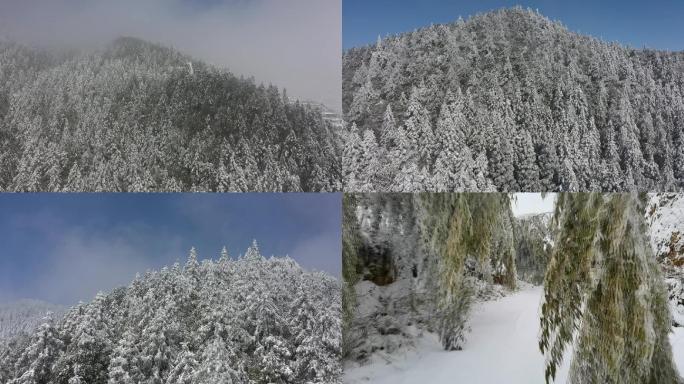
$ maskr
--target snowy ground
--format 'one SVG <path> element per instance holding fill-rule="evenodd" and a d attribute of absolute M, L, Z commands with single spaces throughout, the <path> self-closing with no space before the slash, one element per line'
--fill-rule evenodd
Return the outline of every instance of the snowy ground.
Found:
<path fill-rule="evenodd" d="M 670 338 L 673 349 L 673 356 L 678 368 L 680 375 L 684 375 L 684 328 L 678 327 L 674 329 L 674 333 L 670 335 Z"/>
<path fill-rule="evenodd" d="M 415 348 L 391 355 L 375 355 L 371 364 L 360 366 L 346 366 L 343 381 L 350 384 L 359 384 L 366 383 L 381 384 L 428 383 L 432 384 L 473 383 L 496 383 L 523 384 L 544 383 L 544 358 L 538 349 L 539 319 L 539 306 L 542 294 L 542 287 L 528 287 L 500 299 L 480 304 L 475 310 L 472 319 L 472 332 L 468 335 L 466 347 L 461 351 L 447 352 L 442 349 L 436 336 L 430 333 L 417 340 Z M 671 338 L 675 356 L 680 372 L 684 372 L 684 328 L 677 328 Z M 556 383 L 566 382 L 568 364 L 567 360 L 557 374 Z"/>

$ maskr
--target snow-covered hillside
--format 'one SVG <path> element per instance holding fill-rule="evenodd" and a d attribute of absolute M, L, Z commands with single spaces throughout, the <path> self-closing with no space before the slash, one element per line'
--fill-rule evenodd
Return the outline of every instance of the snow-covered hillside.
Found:
<path fill-rule="evenodd" d="M 448 352 L 442 348 L 435 334 L 424 332 L 415 345 L 393 354 L 374 354 L 371 364 L 360 366 L 354 362 L 346 365 L 343 381 L 349 384 L 402 384 L 425 383 L 436 384 L 471 383 L 544 384 L 544 357 L 538 350 L 539 318 L 539 308 L 542 298 L 541 287 L 527 286 L 519 291 L 497 300 L 485 302 L 478 306 L 473 313 L 470 332 L 463 350 Z M 673 347 L 674 359 L 680 371 L 684 371 L 684 328 L 676 328 L 670 338 Z M 555 383 L 565 383 L 568 375 L 570 353 L 566 351 L 564 363 L 557 373 Z"/>
<path fill-rule="evenodd" d="M 627 47 L 578 34 L 532 10 L 515 7 L 488 12 L 445 24 L 434 24 L 405 33 L 379 38 L 376 44 L 348 49 L 343 56 L 343 110 L 347 126 L 342 168 L 346 191 L 418 192 L 423 191 L 576 191 L 681 190 L 684 185 L 684 158 L 681 116 L 684 111 L 684 53 Z"/>
<path fill-rule="evenodd" d="M 282 191 L 328 191 L 341 189 L 341 146 L 338 122 L 328 119 L 320 109 L 289 98 L 286 92 L 273 85 L 265 86 L 189 57 L 171 48 L 130 37 L 122 37 L 93 51 L 76 53 L 54 48 L 42 49 L 11 42 L 0 42 L 0 190 L 61 192 L 68 191 L 146 192 L 213 191 L 221 192 Z"/>
<path fill-rule="evenodd" d="M 340 286 L 337 280 L 323 273 L 304 271 L 292 258 L 262 258 L 255 242 L 243 257 L 233 261 L 224 250 L 219 260 L 198 262 L 194 249 L 183 268 L 177 264 L 135 279 L 128 287 L 119 288 L 108 294 L 99 294 L 92 302 L 74 307 L 58 322 L 47 318 L 33 336 L 14 338 L 8 347 L 0 350 L 0 382 L 35 383 L 73 384 L 134 383 L 205 383 L 209 384 L 306 383 L 337 383 L 341 372 L 340 361 Z"/>
<path fill-rule="evenodd" d="M 670 306 L 674 323 L 684 328 L 684 194 L 666 193 L 668 194 L 650 194 L 647 208 L 646 217 L 650 227 L 650 237 L 653 250 L 663 269 L 669 294 Z"/>
<path fill-rule="evenodd" d="M 42 319 L 48 312 L 52 312 L 53 318 L 59 318 L 67 310 L 63 306 L 52 304 L 38 300 L 28 299 L 23 299 L 7 303 L 0 304 L 0 340 L 4 340 L 25 332 L 32 332 L 40 323 Z"/>

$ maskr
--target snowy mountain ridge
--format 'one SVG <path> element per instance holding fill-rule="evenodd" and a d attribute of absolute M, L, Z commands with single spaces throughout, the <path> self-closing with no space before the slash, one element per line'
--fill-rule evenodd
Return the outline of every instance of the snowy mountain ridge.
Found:
<path fill-rule="evenodd" d="M 4 347 L 0 347 L 0 382 L 5 383 L 103 384 L 108 383 L 150 383 L 185 384 L 338 383 L 340 372 L 341 306 L 339 281 L 322 272 L 306 272 L 291 257 L 264 259 L 255 242 L 240 259 L 234 261 L 224 248 L 219 261 L 205 260 L 199 263 L 194 247 L 184 267 L 177 264 L 138 277 L 127 287 L 118 288 L 107 294 L 98 294 L 92 302 L 71 308 L 61 320 L 46 319 L 35 333 L 14 338 Z"/>
<path fill-rule="evenodd" d="M 0 42 L 0 190 L 17 191 L 157 191 L 301 191 L 340 190 L 339 135 L 319 109 L 299 102 L 291 102 L 286 92 L 273 85 L 265 85 L 191 58 L 171 48 L 130 37 L 122 37 L 93 52 L 66 52 L 34 48 L 11 42 Z"/>
<path fill-rule="evenodd" d="M 405 33 L 378 39 L 377 44 L 345 50 L 343 57 L 343 108 L 347 134 L 343 160 L 343 176 L 347 191 L 369 192 L 466 191 L 618 191 L 681 190 L 684 185 L 684 136 L 680 117 L 684 111 L 684 52 L 660 51 L 627 47 L 578 34 L 532 10 L 515 7 L 495 10 L 445 24 L 436 24 Z"/>

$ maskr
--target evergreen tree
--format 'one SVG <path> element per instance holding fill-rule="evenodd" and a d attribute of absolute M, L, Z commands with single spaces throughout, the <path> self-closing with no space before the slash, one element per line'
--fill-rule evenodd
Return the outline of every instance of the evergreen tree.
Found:
<path fill-rule="evenodd" d="M 183 191 L 322 190 L 338 189 L 341 182 L 340 158 L 342 147 L 334 118 L 328 118 L 326 108 L 296 101 L 292 102 L 276 88 L 257 85 L 252 80 L 239 78 L 225 71 L 191 59 L 171 49 L 132 38 L 121 38 L 100 49 L 81 54 L 53 49 L 27 48 L 11 42 L 0 42 L 0 64 L 3 80 L 0 89 L 0 112 L 5 129 L 0 140 L 1 166 L 0 189 L 16 191 Z M 280 177 L 284 168 L 292 177 Z M 315 181 L 309 178 L 314 172 L 319 173 Z M 192 76 L 186 70 L 192 62 Z"/>
<path fill-rule="evenodd" d="M 371 130 L 378 138 L 381 171 L 373 191 L 408 190 L 397 186 L 416 185 L 412 191 L 461 190 L 461 186 L 444 180 L 460 173 L 464 149 L 447 141 L 442 128 L 454 128 L 449 124 L 443 124 L 450 109 L 463 110 L 453 122 L 463 129 L 463 137 L 473 159 L 485 154 L 488 176 L 498 191 L 589 191 L 598 189 L 610 191 L 650 190 L 657 186 L 679 188 L 682 172 L 680 127 L 682 120 L 681 54 L 625 47 L 578 35 L 533 11 L 517 7 L 485 13 L 467 20 L 424 28 L 384 39 L 382 43 L 346 50 L 343 60 L 343 107 L 346 121 L 361 132 Z M 431 176 L 423 185 L 416 184 L 416 172 L 409 172 L 414 168 Z M 458 89 L 464 90 L 462 103 L 456 102 Z M 396 137 L 390 136 L 392 126 L 398 127 Z M 458 153 L 443 154 L 444 147 L 449 151 L 458 148 Z M 446 167 L 450 169 L 441 175 L 434 175 Z M 355 183 L 352 176 L 346 184 Z M 365 164 L 355 165 L 363 170 Z"/>
<path fill-rule="evenodd" d="M 52 367 L 58 356 L 63 350 L 63 343 L 60 339 L 57 331 L 54 326 L 52 316 L 48 313 L 43 322 L 19 358 L 16 366 L 24 367 L 21 376 L 16 379 L 11 381 L 12 384 L 38 384 L 50 382 L 52 375 Z"/>
<path fill-rule="evenodd" d="M 167 384 L 190 384 L 194 383 L 196 372 L 198 365 L 195 355 L 192 351 L 189 350 L 187 343 L 183 343 L 181 351 L 176 359 L 176 361 L 165 382 Z"/>
<path fill-rule="evenodd" d="M 372 191 L 376 182 L 376 178 L 379 172 L 379 168 L 378 149 L 375 137 L 372 131 L 366 130 L 363 135 L 363 139 L 361 145 L 359 164 L 363 164 L 363 167 L 360 167 L 356 182 L 356 190 L 361 191 Z"/>
<path fill-rule="evenodd" d="M 431 165 L 434 150 L 435 140 L 429 113 L 422 104 L 422 100 L 425 89 L 417 87 L 413 87 L 406 113 L 406 118 L 403 130 L 408 143 L 417 157 L 413 159 L 420 168 Z"/>
<path fill-rule="evenodd" d="M 235 369 L 230 364 L 236 364 L 234 354 L 231 350 L 220 337 L 215 337 L 213 340 L 201 354 L 200 358 L 202 362 L 197 368 L 193 378 L 195 382 L 199 382 L 214 383 L 219 382 L 228 384 L 241 383 L 246 381 L 244 373 L 241 369 Z"/>

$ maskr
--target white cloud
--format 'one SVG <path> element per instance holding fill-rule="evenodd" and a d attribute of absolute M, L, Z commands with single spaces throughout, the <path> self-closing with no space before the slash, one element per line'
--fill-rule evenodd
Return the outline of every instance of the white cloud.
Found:
<path fill-rule="evenodd" d="M 340 233 L 326 232 L 304 240 L 295 245 L 288 255 L 309 270 L 313 270 L 324 271 L 337 277 L 341 277 L 341 242 Z"/>
<path fill-rule="evenodd" d="M 67 304 L 91 300 L 98 291 L 106 292 L 118 286 L 126 286 L 132 281 L 136 274 L 161 267 L 182 256 L 181 239 L 162 233 L 151 234 L 149 230 L 142 226 L 131 225 L 125 228 L 115 228 L 105 231 L 95 231 L 91 229 L 73 228 L 60 234 L 60 239 L 54 242 L 54 247 L 36 269 L 35 291 L 38 297 L 51 302 Z M 154 248 L 150 248 L 148 244 L 164 244 L 162 254 L 150 254 Z"/>

